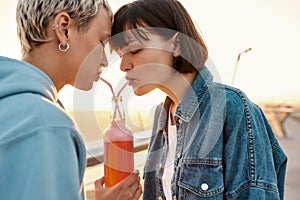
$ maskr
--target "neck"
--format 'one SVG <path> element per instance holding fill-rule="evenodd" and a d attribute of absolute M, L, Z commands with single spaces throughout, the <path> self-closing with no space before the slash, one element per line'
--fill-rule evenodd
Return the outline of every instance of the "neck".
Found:
<path fill-rule="evenodd" d="M 52 55 L 54 54 L 50 52 L 46 49 L 48 48 L 37 47 L 37 48 L 28 53 L 27 53 L 22 56 L 22 60 L 33 65 L 34 66 L 38 68 L 46 74 L 52 81 L 58 92 L 66 83 L 63 82 L 64 79 L 62 75 L 61 70 L 59 70 L 59 65 L 52 56 L 40 56 L 43 55 Z"/>
<path fill-rule="evenodd" d="M 187 74 L 179 73 L 175 73 L 174 77 L 168 82 L 167 87 L 165 87 L 161 88 L 162 91 L 166 93 L 168 97 L 170 97 L 173 102 L 172 106 L 171 107 L 171 112 L 174 116 L 175 111 L 177 107 L 184 97 L 187 92 L 190 88 L 193 82 L 197 75 L 196 71 L 192 73 L 185 73 Z"/>

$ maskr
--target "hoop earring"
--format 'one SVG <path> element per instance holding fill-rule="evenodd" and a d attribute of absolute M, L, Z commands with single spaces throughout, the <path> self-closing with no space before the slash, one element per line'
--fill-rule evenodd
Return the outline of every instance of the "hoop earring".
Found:
<path fill-rule="evenodd" d="M 67 41 L 66 43 L 66 47 L 64 50 L 62 47 L 62 43 L 59 44 L 58 49 L 63 52 L 66 52 L 69 48 L 70 47 Z"/>

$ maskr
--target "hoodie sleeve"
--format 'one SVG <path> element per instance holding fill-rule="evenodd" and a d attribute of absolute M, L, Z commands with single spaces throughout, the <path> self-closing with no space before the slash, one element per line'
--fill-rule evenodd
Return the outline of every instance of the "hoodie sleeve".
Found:
<path fill-rule="evenodd" d="M 80 170 L 80 161 L 81 159 L 77 149 L 81 147 L 72 135 L 72 130 L 64 128 L 58 128 L 48 127 L 38 129 L 23 137 L 9 142 L 5 145 L 1 145 L 0 152 L 0 189 L 1 199 L 8 199 L 12 200 L 23 199 L 38 200 L 42 199 L 46 200 L 63 199 L 77 200 L 82 199 Z"/>

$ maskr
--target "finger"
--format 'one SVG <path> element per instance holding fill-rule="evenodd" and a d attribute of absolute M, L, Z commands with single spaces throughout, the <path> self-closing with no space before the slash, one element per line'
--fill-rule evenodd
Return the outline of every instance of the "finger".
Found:
<path fill-rule="evenodd" d="M 95 189 L 102 189 L 105 182 L 105 180 L 104 176 L 94 182 Z"/>
<path fill-rule="evenodd" d="M 124 190 L 129 194 L 134 197 L 134 196 L 141 187 L 141 185 L 139 179 L 139 177 L 137 181 L 138 182 L 136 182 L 129 187 L 124 187 Z"/>
<path fill-rule="evenodd" d="M 139 187 L 134 187 L 135 188 L 133 191 L 133 187 L 130 188 L 123 188 L 123 189 L 119 194 L 117 200 L 132 200 L 139 199 L 139 198 L 141 195 L 141 188 L 139 192 Z"/>
<path fill-rule="evenodd" d="M 119 196 L 118 194 L 118 199 L 127 200 L 131 200 L 136 198 L 135 194 L 140 196 L 140 193 L 138 192 L 140 183 L 140 177 L 136 174 L 132 174 L 126 179 L 125 179 L 122 181 L 123 185 L 120 185 L 117 187 L 121 189 Z M 133 183 L 132 181 L 133 179 Z"/>
<path fill-rule="evenodd" d="M 121 182 L 120 183 L 121 186 L 126 187 L 130 187 L 137 182 L 139 182 L 139 178 L 140 180 L 138 173 L 133 173 L 131 174 L 125 179 Z"/>
<path fill-rule="evenodd" d="M 143 193 L 142 188 L 142 187 L 139 183 L 139 186 L 135 193 L 133 197 L 133 200 L 138 200 L 142 194 Z"/>

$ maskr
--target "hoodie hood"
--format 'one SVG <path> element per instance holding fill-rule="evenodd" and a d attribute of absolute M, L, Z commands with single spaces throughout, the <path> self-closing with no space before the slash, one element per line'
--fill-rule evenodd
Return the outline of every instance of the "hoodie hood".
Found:
<path fill-rule="evenodd" d="M 57 100 L 57 92 L 55 87 L 53 83 L 49 77 L 43 72 L 39 69 L 28 63 L 21 61 L 0 56 L 0 99 L 10 96 L 22 93 L 34 93 L 39 94 L 48 99 L 54 102 L 58 101 Z"/>

